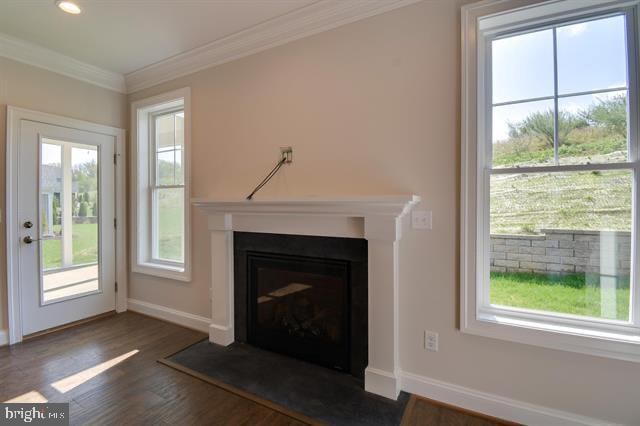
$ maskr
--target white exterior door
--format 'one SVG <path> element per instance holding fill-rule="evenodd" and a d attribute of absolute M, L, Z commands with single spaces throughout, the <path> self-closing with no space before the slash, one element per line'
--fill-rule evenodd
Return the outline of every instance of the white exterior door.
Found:
<path fill-rule="evenodd" d="M 116 301 L 115 284 L 115 168 L 114 163 L 115 137 L 107 135 L 21 119 L 18 155 L 18 205 L 19 265 L 19 288 L 22 319 L 22 334 L 26 335 L 114 310 Z"/>

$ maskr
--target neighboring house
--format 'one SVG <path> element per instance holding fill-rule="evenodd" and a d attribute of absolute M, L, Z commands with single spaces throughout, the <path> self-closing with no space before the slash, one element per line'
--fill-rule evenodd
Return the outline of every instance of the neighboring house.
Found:
<path fill-rule="evenodd" d="M 61 201 L 62 185 L 62 166 L 54 164 L 44 164 L 40 166 L 40 182 L 40 204 L 41 236 L 46 237 L 50 237 L 54 236 L 53 226 L 57 224 L 54 222 L 54 197 Z M 72 182 L 72 192 L 77 194 L 77 182 Z"/>

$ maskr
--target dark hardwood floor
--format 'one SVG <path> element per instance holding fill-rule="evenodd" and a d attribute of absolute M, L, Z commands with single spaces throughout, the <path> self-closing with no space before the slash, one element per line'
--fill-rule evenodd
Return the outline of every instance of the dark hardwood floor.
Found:
<path fill-rule="evenodd" d="M 285 425 L 301 423 L 293 418 L 156 362 L 160 358 L 164 357 L 204 338 L 204 334 L 138 314 L 128 312 L 100 319 L 28 340 L 21 344 L 0 348 L 0 401 L 31 402 L 70 402 L 71 424 L 79 425 L 114 424 L 192 425 L 205 424 Z M 420 398 L 412 398 L 403 422 L 412 425 L 493 425 L 499 423 L 433 404 Z"/>

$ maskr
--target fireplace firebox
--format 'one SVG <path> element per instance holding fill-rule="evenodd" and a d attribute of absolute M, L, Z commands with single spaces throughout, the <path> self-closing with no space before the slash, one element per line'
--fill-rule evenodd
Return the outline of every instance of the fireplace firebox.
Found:
<path fill-rule="evenodd" d="M 235 262 L 235 326 L 236 340 L 269 350 L 346 372 L 362 379 L 367 362 L 367 241 L 360 239 L 235 232 L 234 236 Z"/>

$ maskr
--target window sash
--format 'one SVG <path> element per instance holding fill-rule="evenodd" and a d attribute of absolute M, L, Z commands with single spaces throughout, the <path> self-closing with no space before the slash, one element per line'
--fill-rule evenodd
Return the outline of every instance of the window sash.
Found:
<path fill-rule="evenodd" d="M 158 143 L 156 131 L 156 123 L 159 118 L 181 112 L 185 110 L 181 107 L 163 110 L 150 115 L 149 118 L 150 140 L 149 159 L 150 164 L 149 171 L 149 180 L 151 189 L 162 188 L 172 188 L 185 187 L 183 175 L 183 183 L 170 185 L 158 184 L 157 179 L 157 166 L 158 168 L 157 154 L 163 152 L 174 151 L 174 183 L 176 179 L 175 170 L 175 151 L 182 151 L 184 154 L 184 146 L 178 149 L 174 146 L 170 148 L 158 148 Z M 175 117 L 174 119 L 174 126 L 175 124 Z M 175 127 L 174 129 L 174 136 L 175 134 Z M 184 158 L 182 162 L 184 163 Z"/>
<path fill-rule="evenodd" d="M 160 149 L 158 147 L 157 122 L 159 118 L 185 111 L 183 107 L 162 110 L 149 115 L 149 127 L 150 131 L 149 144 L 149 201 L 151 209 L 151 220 L 149 224 L 149 234 L 151 237 L 151 260 L 155 263 L 171 267 L 183 267 L 185 264 L 185 244 L 184 226 L 182 230 L 183 234 L 182 239 L 183 244 L 182 249 L 182 262 L 162 258 L 159 254 L 160 250 L 159 236 L 157 230 L 159 222 L 158 216 L 159 212 L 158 200 L 157 196 L 158 190 L 165 189 L 185 189 L 184 176 L 183 183 L 170 185 L 164 184 L 159 184 L 157 175 L 158 165 L 157 156 L 159 152 L 163 152 L 174 151 L 174 182 L 176 181 L 175 162 L 175 154 L 177 150 L 175 147 L 175 140 L 172 148 Z M 184 206 L 182 206 L 183 212 L 183 220 L 186 220 Z M 179 151 L 185 152 L 184 144 Z M 175 136 L 175 126 L 174 128 L 174 138 Z M 175 116 L 174 118 L 174 127 L 175 125 Z"/>
<path fill-rule="evenodd" d="M 493 168 L 492 120 L 494 107 L 513 105 L 529 102 L 554 100 L 554 166 L 540 166 L 542 167 L 565 167 L 559 164 L 559 149 L 560 143 L 558 131 L 559 127 L 558 121 L 559 113 L 558 100 L 570 97 L 619 91 L 626 91 L 628 108 L 627 155 L 628 163 L 632 164 L 638 161 L 637 154 L 639 149 L 631 149 L 637 145 L 637 125 L 632 118 L 631 100 L 632 88 L 637 82 L 635 78 L 634 57 L 636 18 L 633 9 L 628 8 L 607 13 L 592 14 L 571 19 L 560 19 L 551 23 L 511 31 L 507 30 L 488 36 L 484 38 L 485 47 L 484 54 L 486 59 L 485 66 L 485 96 L 484 113 L 486 117 L 486 128 L 484 144 L 486 145 L 486 155 L 488 159 L 484 166 L 492 170 L 498 170 Z M 608 18 L 622 15 L 625 19 L 627 54 L 627 85 L 614 88 L 609 88 L 564 94 L 558 94 L 558 65 L 556 29 L 559 27 Z M 537 32 L 544 30 L 553 30 L 553 75 L 554 91 L 553 95 L 495 103 L 492 100 L 492 41 Z M 506 170 L 516 170 L 521 172 L 521 167 L 506 167 L 498 169 L 502 172 Z M 532 173 L 536 171 L 536 166 L 528 167 Z"/>
<path fill-rule="evenodd" d="M 570 93 L 564 94 L 552 95 L 541 97 L 520 99 L 516 100 L 501 102 L 492 104 L 492 107 L 496 107 L 514 105 L 522 103 L 534 102 L 548 100 L 553 100 L 556 98 L 560 99 L 564 98 L 580 96 L 586 95 L 597 94 L 620 91 L 627 91 L 629 87 L 625 86 L 620 86 L 620 87 L 601 89 L 589 91 L 577 92 Z"/>
<path fill-rule="evenodd" d="M 637 45 L 638 18 L 634 8 L 629 7 L 575 17 L 558 19 L 545 23 L 492 34 L 480 34 L 478 46 L 478 83 L 484 92 L 478 97 L 477 192 L 476 287 L 476 316 L 487 321 L 492 321 L 501 316 L 525 321 L 534 319 L 547 324 L 561 324 L 597 330 L 627 333 L 636 337 L 640 331 L 640 287 L 638 266 L 639 260 L 638 243 L 640 239 L 638 235 L 640 219 L 639 205 L 640 199 L 640 162 L 638 102 Z M 623 321 L 577 316 L 567 314 L 490 305 L 490 177 L 495 174 L 567 172 L 595 170 L 632 170 L 634 175 L 634 182 L 632 198 L 632 242 L 630 283 L 631 287 L 629 321 Z M 556 27 L 620 15 L 625 16 L 627 55 L 627 86 L 624 87 L 558 95 L 558 84 Z M 627 90 L 627 145 L 628 153 L 626 162 L 566 165 L 559 164 L 558 149 L 559 145 L 558 130 L 558 99 L 575 96 L 616 91 Z M 512 101 L 492 104 L 492 66 L 491 48 L 493 40 L 546 29 L 553 29 L 554 81 L 554 92 L 552 96 Z M 554 165 L 538 166 L 493 168 L 492 117 L 493 107 L 528 102 L 538 100 L 554 100 Z"/>
<path fill-rule="evenodd" d="M 183 260 L 182 262 L 164 258 L 159 255 L 160 247 L 159 236 L 157 230 L 159 222 L 159 211 L 157 195 L 160 190 L 164 189 L 179 188 L 184 190 L 184 186 L 177 186 L 175 187 L 157 187 L 151 189 L 151 215 L 152 217 L 150 229 L 151 241 L 151 257 L 155 264 L 156 263 L 172 267 L 180 267 L 184 265 L 185 253 L 185 245 L 184 226 L 183 229 L 181 253 Z M 186 220 L 184 216 L 186 211 L 182 205 L 183 221 Z"/>

